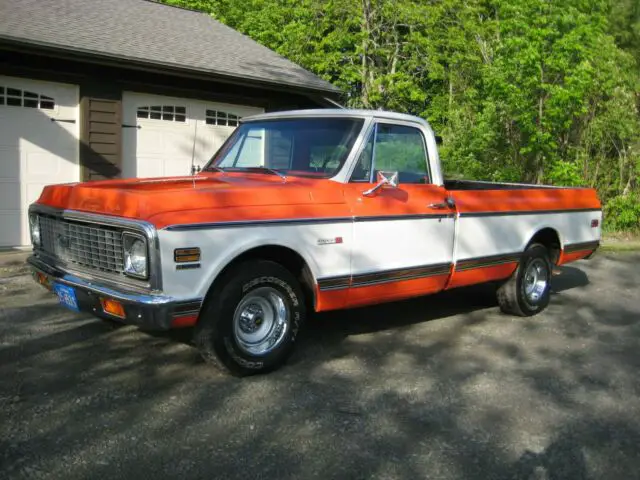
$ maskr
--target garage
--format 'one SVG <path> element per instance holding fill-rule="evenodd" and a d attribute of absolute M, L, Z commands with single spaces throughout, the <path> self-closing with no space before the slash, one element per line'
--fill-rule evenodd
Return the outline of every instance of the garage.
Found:
<path fill-rule="evenodd" d="M 202 167 L 233 131 L 242 117 L 264 112 L 263 108 L 221 103 L 217 103 L 191 99 L 131 92 L 123 92 L 122 106 L 123 112 L 123 155 L 122 176 L 127 177 L 154 177 L 188 175 L 192 170 L 192 165 Z"/>
<path fill-rule="evenodd" d="M 27 207 L 38 198 L 45 184 L 100 181 L 118 178 L 177 176 L 190 175 L 193 167 L 202 167 L 238 125 L 241 118 L 254 114 L 292 109 L 336 107 L 341 91 L 319 77 L 202 12 L 141 0 L 40 0 L 14 2 L 0 16 L 0 249 L 29 246 Z"/>
<path fill-rule="evenodd" d="M 28 206 L 39 197 L 43 187 L 48 184 L 74 182 L 79 180 L 78 140 L 78 87 L 73 85 L 0 76 L 0 247 L 30 244 L 28 229 Z"/>

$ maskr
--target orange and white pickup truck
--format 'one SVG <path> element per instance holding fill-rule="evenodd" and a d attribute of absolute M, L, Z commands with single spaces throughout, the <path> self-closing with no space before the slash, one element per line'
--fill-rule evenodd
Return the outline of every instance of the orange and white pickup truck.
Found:
<path fill-rule="evenodd" d="M 530 316 L 543 310 L 549 302 L 552 267 L 590 256 L 600 244 L 602 209 L 594 189 L 444 180 L 433 131 L 424 119 L 397 113 L 356 110 L 307 110 L 264 114 L 246 118 L 209 162 L 192 177 L 125 179 L 48 186 L 29 210 L 33 254 L 29 259 L 36 280 L 57 294 L 60 303 L 71 309 L 148 328 L 194 327 L 194 340 L 204 358 L 238 376 L 274 370 L 287 360 L 309 313 L 394 301 L 484 282 L 496 282 L 499 306 L 509 315 Z"/>

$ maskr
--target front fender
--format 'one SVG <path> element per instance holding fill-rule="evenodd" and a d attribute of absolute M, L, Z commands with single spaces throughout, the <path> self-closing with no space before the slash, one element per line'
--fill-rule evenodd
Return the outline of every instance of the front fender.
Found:
<path fill-rule="evenodd" d="M 307 265 L 315 281 L 319 278 L 336 275 L 348 275 L 350 271 L 352 225 L 340 224 L 291 227 L 259 227 L 182 231 L 159 230 L 159 237 L 163 268 L 163 284 L 166 292 L 178 298 L 192 297 L 196 295 L 204 297 L 212 284 L 225 267 L 245 252 L 259 247 L 272 246 L 284 247 L 293 251 L 300 255 Z M 201 260 L 198 268 L 181 270 L 174 261 L 173 256 L 175 248 L 189 248 L 198 246 L 201 250 Z M 319 240 L 331 235 L 344 237 L 342 242 L 334 245 L 323 245 Z"/>

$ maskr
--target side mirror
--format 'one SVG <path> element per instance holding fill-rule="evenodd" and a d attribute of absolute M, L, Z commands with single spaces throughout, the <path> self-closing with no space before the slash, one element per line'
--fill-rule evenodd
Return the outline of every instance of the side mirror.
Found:
<path fill-rule="evenodd" d="M 443 144 L 443 140 L 442 136 L 436 135 L 435 136 L 435 141 L 437 145 L 441 145 Z"/>
<path fill-rule="evenodd" d="M 387 186 L 393 188 L 397 188 L 399 184 L 398 177 L 398 172 L 378 171 L 377 174 L 377 184 L 370 189 L 363 192 L 363 196 L 371 196 L 375 194 L 380 188 Z"/>

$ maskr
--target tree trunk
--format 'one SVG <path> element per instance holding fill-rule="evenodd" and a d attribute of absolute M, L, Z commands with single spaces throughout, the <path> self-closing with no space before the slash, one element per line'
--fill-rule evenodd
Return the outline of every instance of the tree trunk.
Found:
<path fill-rule="evenodd" d="M 362 90 L 361 101 L 363 108 L 370 108 L 369 95 L 370 82 L 369 61 L 369 45 L 371 33 L 370 18 L 371 4 L 371 0 L 362 0 L 362 16 L 361 27 L 364 34 L 362 42 L 361 76 Z"/>

